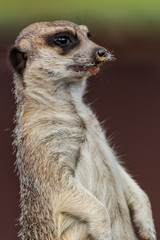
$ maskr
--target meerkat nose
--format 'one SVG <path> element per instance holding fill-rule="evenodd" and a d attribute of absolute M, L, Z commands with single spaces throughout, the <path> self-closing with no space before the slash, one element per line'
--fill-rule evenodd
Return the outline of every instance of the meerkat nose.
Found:
<path fill-rule="evenodd" d="M 96 61 L 99 63 L 105 62 L 105 61 L 109 60 L 108 57 L 108 51 L 104 48 L 98 48 L 100 49 L 96 50 L 95 55 Z"/>

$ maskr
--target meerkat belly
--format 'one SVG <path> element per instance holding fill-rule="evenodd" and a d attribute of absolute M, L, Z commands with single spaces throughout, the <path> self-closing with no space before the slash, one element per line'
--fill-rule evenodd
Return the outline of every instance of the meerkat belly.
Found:
<path fill-rule="evenodd" d="M 109 214 L 112 226 L 112 230 L 117 233 L 119 228 L 123 232 L 118 234 L 125 236 L 126 227 L 126 221 L 128 226 L 131 226 L 130 217 L 128 207 L 124 195 L 120 181 L 118 173 L 117 164 L 116 160 L 113 155 L 112 151 L 109 147 L 106 142 L 104 142 L 99 132 L 100 136 L 94 134 L 94 137 L 91 133 L 87 132 L 86 136 L 86 140 L 84 144 L 81 148 L 80 158 L 76 169 L 75 176 L 88 191 L 92 193 L 96 198 L 104 204 Z M 112 239 L 117 239 L 117 234 L 116 237 Z"/>
<path fill-rule="evenodd" d="M 99 125 L 95 129 L 95 125 L 91 124 L 86 131 L 86 139 L 84 143 L 81 147 L 80 156 L 78 164 L 76 170 L 76 178 L 93 194 L 103 203 L 108 205 L 111 200 L 113 205 L 114 200 L 116 202 L 117 195 L 120 188 L 117 184 L 120 184 L 118 182 L 117 164 L 111 149 L 107 144 Z"/>
<path fill-rule="evenodd" d="M 90 192 L 100 201 L 104 204 L 109 214 L 111 222 L 113 226 L 113 231 L 118 231 L 115 229 L 119 228 L 124 229 L 125 221 L 130 224 L 130 219 L 128 207 L 124 195 L 118 169 L 118 164 L 119 164 L 113 151 L 110 147 L 106 139 L 102 129 L 98 121 L 92 111 L 84 106 L 77 111 L 85 126 L 85 140 L 82 144 L 80 148 L 79 160 L 75 169 L 75 178 Z M 123 223 L 123 218 L 125 220 Z"/>
<path fill-rule="evenodd" d="M 82 145 L 80 151 L 80 157 L 77 166 L 75 170 L 75 176 L 80 183 L 100 201 L 104 204 L 109 214 L 112 227 L 113 236 L 111 237 L 114 239 L 119 239 L 120 236 L 123 239 L 136 239 L 132 228 L 129 210 L 123 191 L 118 169 L 118 164 L 119 164 L 113 151 L 110 147 L 99 124 L 97 120 L 93 118 L 89 123 L 86 128 L 85 142 Z M 130 235 L 127 235 L 129 231 Z"/>

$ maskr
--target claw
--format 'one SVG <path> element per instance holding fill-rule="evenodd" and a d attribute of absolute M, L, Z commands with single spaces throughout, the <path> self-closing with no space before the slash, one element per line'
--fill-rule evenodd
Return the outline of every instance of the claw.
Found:
<path fill-rule="evenodd" d="M 140 232 L 139 233 L 141 238 L 145 240 L 156 240 L 156 233 L 151 231 L 148 231 L 151 233 L 144 232 L 146 231 L 142 231 Z"/>

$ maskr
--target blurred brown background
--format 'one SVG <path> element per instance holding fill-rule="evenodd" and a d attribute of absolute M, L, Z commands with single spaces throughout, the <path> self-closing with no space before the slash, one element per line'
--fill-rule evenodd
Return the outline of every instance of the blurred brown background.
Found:
<path fill-rule="evenodd" d="M 5 240 L 16 240 L 18 231 L 17 220 L 20 214 L 19 203 L 19 186 L 18 179 L 14 170 L 15 155 L 13 155 L 12 142 L 13 119 L 15 111 L 14 98 L 12 92 L 13 87 L 12 78 L 12 72 L 8 62 L 8 52 L 10 47 L 13 43 L 19 31 L 28 24 L 37 21 L 53 21 L 59 19 L 65 19 L 73 21 L 77 23 L 88 25 L 95 36 L 93 40 L 112 51 L 116 57 L 116 61 L 112 63 L 106 63 L 98 74 L 88 80 L 88 92 L 86 96 L 86 102 L 92 102 L 92 107 L 97 114 L 107 132 L 113 146 L 128 170 L 150 197 L 157 233 L 160 234 L 160 210 L 159 206 L 160 200 L 160 182 L 159 178 L 160 166 L 160 71 L 160 20 L 157 14 L 160 5 L 158 1 L 154 1 L 148 5 L 143 1 L 137 6 L 138 1 L 134 1 L 130 6 L 125 0 L 121 1 L 121 7 L 118 0 L 112 4 L 105 1 L 98 1 L 97 5 L 91 1 L 82 1 L 78 4 L 70 0 L 67 5 L 63 0 L 63 7 L 59 5 L 58 1 L 44 1 L 48 4 L 48 8 L 36 0 L 37 5 L 29 1 L 23 4 L 16 0 L 14 3 L 10 1 L 2 2 L 0 13 L 0 85 L 0 113 L 1 111 L 0 124 L 1 157 L 0 164 L 0 239 Z"/>

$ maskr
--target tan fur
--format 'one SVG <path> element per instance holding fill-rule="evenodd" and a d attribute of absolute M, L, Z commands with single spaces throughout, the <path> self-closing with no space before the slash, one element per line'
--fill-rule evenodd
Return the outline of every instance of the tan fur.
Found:
<path fill-rule="evenodd" d="M 75 64 L 83 66 L 91 63 L 91 54 L 98 46 L 87 38 L 88 29 L 84 26 L 79 26 L 64 20 L 50 23 L 36 23 L 24 29 L 18 37 L 14 46 L 27 56 L 27 62 L 23 73 L 14 72 L 15 92 L 17 107 L 15 137 L 15 144 L 17 148 L 17 164 L 20 181 L 21 207 L 20 223 L 21 227 L 20 236 L 21 240 L 84 240 L 93 238 L 99 240 L 135 240 L 136 238 L 131 221 L 129 209 L 133 211 L 134 221 L 142 238 L 152 240 L 156 239 L 150 204 L 147 196 L 119 163 L 115 154 L 111 148 L 95 115 L 83 100 L 86 78 L 91 75 L 92 71 L 74 71 L 70 66 Z M 44 40 L 47 35 L 69 30 L 78 37 L 80 44 L 71 50 L 66 55 L 62 55 L 62 48 L 47 46 Z M 109 52 L 107 57 L 100 58 L 101 63 L 111 58 Z"/>

